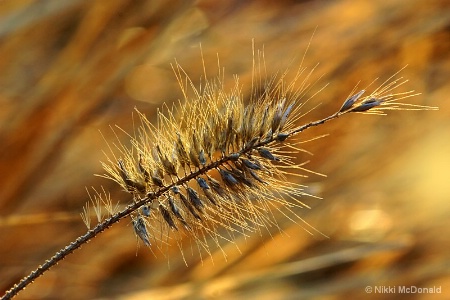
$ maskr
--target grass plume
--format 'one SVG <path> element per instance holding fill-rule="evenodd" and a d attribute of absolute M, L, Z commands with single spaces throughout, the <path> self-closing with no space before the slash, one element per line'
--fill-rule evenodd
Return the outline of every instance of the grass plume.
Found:
<path fill-rule="evenodd" d="M 178 63 L 174 63 L 173 70 L 184 96 L 183 101 L 172 107 L 165 106 L 158 112 L 156 124 L 151 123 L 145 115 L 137 111 L 140 124 L 135 134 L 130 136 L 130 145 L 110 142 L 106 158 L 102 164 L 107 174 L 101 175 L 118 183 L 130 196 L 126 207 L 120 209 L 118 204 L 114 205 L 106 191 L 93 189 L 94 195 L 83 209 L 82 217 L 89 230 L 53 256 L 8 291 L 1 299 L 10 299 L 34 280 L 71 253 L 123 218 L 130 218 L 136 236 L 155 253 L 159 250 L 163 255 L 167 246 L 174 243 L 181 247 L 181 239 L 186 237 L 195 242 L 200 254 L 211 255 L 210 246 L 221 247 L 222 243 L 233 243 L 236 235 L 262 234 L 269 227 L 279 227 L 275 216 L 278 212 L 310 231 L 315 230 L 295 214 L 294 208 L 307 206 L 300 200 L 305 194 L 303 186 L 290 180 L 291 176 L 305 176 L 311 172 L 293 158 L 301 150 L 301 133 L 311 127 L 317 126 L 342 116 L 355 113 L 382 114 L 389 110 L 420 110 L 433 108 L 400 102 L 417 94 L 412 91 L 397 91 L 407 81 L 395 74 L 369 93 L 364 90 L 352 93 L 348 99 L 344 99 L 339 110 L 330 115 L 308 123 L 300 124 L 301 119 L 307 112 L 304 108 L 306 101 L 305 96 L 311 88 L 309 81 L 311 73 L 304 66 L 299 67 L 292 80 L 287 80 L 287 71 L 276 78 L 266 78 L 255 75 L 250 99 L 246 100 L 237 76 L 231 89 L 226 89 L 221 71 L 215 79 L 207 79 L 205 71 L 205 81 L 197 87 Z M 264 62 L 254 65 L 255 74 L 264 73 Z M 95 215 L 98 223 L 92 228 L 91 215 Z"/>

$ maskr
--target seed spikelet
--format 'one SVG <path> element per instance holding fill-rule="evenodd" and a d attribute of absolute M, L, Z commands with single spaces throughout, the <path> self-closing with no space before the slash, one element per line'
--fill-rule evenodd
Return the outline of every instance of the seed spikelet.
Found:
<path fill-rule="evenodd" d="M 309 171 L 291 157 L 294 152 L 285 149 L 301 151 L 298 136 L 303 130 L 353 112 L 383 114 L 386 110 L 401 109 L 433 109 L 429 107 L 398 103 L 398 100 L 414 96 L 414 92 L 393 92 L 406 81 L 394 75 L 367 96 L 363 97 L 364 90 L 350 96 L 336 113 L 314 122 L 298 125 L 298 120 L 305 114 L 300 111 L 307 100 L 303 99 L 310 86 L 307 82 L 311 73 L 304 75 L 305 68 L 300 68 L 291 83 L 286 84 L 286 72 L 277 80 L 268 80 L 260 87 L 255 87 L 248 102 L 244 101 L 238 79 L 230 90 L 225 89 L 221 74 L 214 80 L 207 80 L 197 89 L 177 62 L 173 68 L 185 99 L 180 104 L 170 108 L 165 106 L 157 113 L 155 126 L 150 122 L 145 115 L 138 111 L 140 124 L 129 148 L 119 143 L 103 165 L 106 172 L 104 177 L 114 180 L 130 193 L 133 201 L 129 209 L 134 212 L 133 223 L 136 234 L 148 245 L 156 246 L 164 253 L 163 246 L 175 240 L 180 247 L 180 239 L 187 236 L 193 239 L 201 251 L 210 254 L 212 244 L 221 248 L 221 242 L 234 242 L 236 232 L 246 236 L 255 232 L 261 234 L 270 227 L 279 228 L 276 216 L 279 212 L 294 222 L 298 222 L 308 231 L 315 231 L 295 213 L 296 208 L 306 207 L 299 198 L 305 195 L 303 186 L 287 179 L 293 176 L 305 177 Z M 301 76 L 307 77 L 299 83 Z M 145 204 L 145 208 L 137 209 Z"/>

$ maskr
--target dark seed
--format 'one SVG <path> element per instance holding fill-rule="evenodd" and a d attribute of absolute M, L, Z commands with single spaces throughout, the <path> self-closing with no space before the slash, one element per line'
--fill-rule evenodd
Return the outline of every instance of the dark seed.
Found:
<path fill-rule="evenodd" d="M 200 177 L 199 177 L 196 179 L 198 184 L 203 190 L 210 189 L 209 185 L 207 184 L 206 180 Z"/>
<path fill-rule="evenodd" d="M 282 130 L 286 122 L 291 111 L 294 106 L 294 103 L 293 103 L 291 104 L 290 104 L 283 114 L 283 115 L 280 122 L 280 127 L 279 125 L 280 130 Z"/>
<path fill-rule="evenodd" d="M 244 148 L 248 149 L 249 148 L 253 147 L 255 143 L 259 140 L 259 137 L 256 137 L 254 138 L 247 143 L 246 144 Z"/>
<path fill-rule="evenodd" d="M 361 90 L 361 91 L 347 99 L 344 103 L 339 111 L 339 112 L 343 112 L 351 108 L 358 99 L 362 96 L 365 91 L 366 90 Z"/>
<path fill-rule="evenodd" d="M 175 194 L 179 194 L 180 192 L 179 187 L 175 185 L 171 188 L 172 190 Z"/>
<path fill-rule="evenodd" d="M 169 196 L 169 205 L 172 212 L 176 217 L 185 227 L 185 228 L 189 229 L 190 227 L 186 221 L 185 221 L 180 212 L 178 208 L 174 202 L 173 198 Z"/>
<path fill-rule="evenodd" d="M 190 160 L 194 166 L 198 168 L 199 166 L 200 168 L 200 162 L 198 156 L 197 156 L 195 151 L 194 148 L 191 148 L 189 154 Z"/>
<path fill-rule="evenodd" d="M 245 159 L 242 159 L 242 161 L 246 167 L 251 168 L 249 169 L 259 170 L 262 168 L 258 165 L 254 163 L 249 160 Z"/>
<path fill-rule="evenodd" d="M 187 189 L 189 199 L 194 206 L 197 210 L 201 211 L 204 206 L 196 191 L 189 187 Z"/>
<path fill-rule="evenodd" d="M 128 185 L 128 183 L 126 182 L 130 181 L 129 177 L 126 171 L 123 161 L 120 159 L 118 160 L 119 170 L 119 174 L 125 183 Z"/>
<path fill-rule="evenodd" d="M 149 217 L 151 213 L 151 210 L 149 206 L 147 205 L 143 205 L 141 208 L 142 213 L 145 217 Z"/>
<path fill-rule="evenodd" d="M 276 141 L 283 142 L 285 140 L 289 137 L 289 134 L 285 133 L 279 133 L 276 138 L 278 140 Z"/>
<path fill-rule="evenodd" d="M 259 148 L 258 151 L 260 155 L 264 158 L 274 161 L 279 161 L 279 158 L 275 157 L 270 151 L 265 148 Z"/>
<path fill-rule="evenodd" d="M 381 101 L 375 98 L 371 98 L 371 99 L 365 101 L 351 110 L 353 112 L 363 112 L 371 109 L 381 104 Z"/>
<path fill-rule="evenodd" d="M 163 155 L 159 146 L 158 144 L 156 147 L 157 153 L 162 163 L 164 169 L 168 174 L 176 176 L 177 174 L 176 168 L 175 167 L 173 163 L 164 155 Z"/>
<path fill-rule="evenodd" d="M 163 187 L 164 185 L 164 184 L 161 178 L 155 173 L 151 176 L 151 179 L 154 185 L 158 186 L 159 187 Z"/>
<path fill-rule="evenodd" d="M 144 220 L 140 214 L 139 216 L 132 221 L 134 230 L 137 236 L 143 241 L 146 246 L 151 246 L 150 239 Z"/>
<path fill-rule="evenodd" d="M 138 191 L 144 194 L 146 190 L 145 185 L 144 185 L 138 182 L 131 180 L 126 171 L 123 161 L 120 158 L 118 161 L 119 169 L 119 173 L 126 186 L 128 191 Z"/>
<path fill-rule="evenodd" d="M 183 204 L 196 219 L 201 220 L 202 220 L 201 218 L 197 213 L 193 207 L 187 199 L 182 193 L 178 193 L 178 195 L 180 198 Z"/>
<path fill-rule="evenodd" d="M 261 183 L 266 184 L 268 184 L 264 181 L 257 175 L 255 171 L 251 170 L 249 170 L 250 173 L 252 177 Z"/>
<path fill-rule="evenodd" d="M 142 183 L 132 181 L 133 185 L 132 185 L 137 191 L 141 193 L 145 193 L 146 191 L 146 189 L 145 185 L 141 184 Z"/>
<path fill-rule="evenodd" d="M 275 111 L 272 122 L 272 133 L 275 133 L 277 130 L 279 128 L 282 116 L 282 112 L 286 99 L 287 98 L 282 98 L 284 99 L 281 99 L 276 108 Z"/>
<path fill-rule="evenodd" d="M 177 206 L 175 204 L 172 197 L 169 196 L 169 203 L 172 213 L 178 218 L 182 218 L 182 217 Z"/>
<path fill-rule="evenodd" d="M 239 159 L 240 155 L 239 153 L 233 153 L 229 155 L 229 157 L 231 160 L 235 160 Z"/>
<path fill-rule="evenodd" d="M 230 141 L 233 128 L 233 120 L 231 116 L 229 118 L 228 116 L 227 126 L 226 137 L 226 141 Z"/>
<path fill-rule="evenodd" d="M 213 194 L 208 190 L 203 190 L 204 193 L 207 198 L 213 205 L 217 206 L 217 204 L 216 199 L 215 199 Z"/>
<path fill-rule="evenodd" d="M 235 185 L 239 183 L 233 175 L 229 172 L 225 170 L 219 169 L 219 172 L 223 180 L 227 185 L 231 186 Z"/>
<path fill-rule="evenodd" d="M 205 154 L 203 149 L 202 149 L 199 154 L 199 162 L 203 165 L 205 165 L 207 161 L 206 160 Z"/>
<path fill-rule="evenodd" d="M 178 230 L 178 229 L 175 224 L 168 210 L 161 205 L 159 205 L 159 209 L 161 214 L 166 222 L 169 226 L 169 227 L 173 229 Z"/>
<path fill-rule="evenodd" d="M 200 151 L 200 145 L 197 139 L 197 134 L 195 130 L 194 131 L 194 132 L 192 136 L 192 145 L 196 153 L 199 153 Z"/>
<path fill-rule="evenodd" d="M 239 181 L 243 183 L 249 187 L 252 187 L 253 185 L 251 181 L 246 178 L 244 173 L 236 169 L 232 169 L 232 173 L 235 178 Z"/>
<path fill-rule="evenodd" d="M 181 139 L 181 137 L 179 133 L 177 133 L 177 138 L 176 147 L 178 155 L 179 158 L 181 163 L 183 164 L 189 161 L 188 160 L 188 155 Z"/>
<path fill-rule="evenodd" d="M 209 182 L 213 190 L 223 198 L 228 198 L 226 193 L 224 189 L 221 187 L 220 183 L 213 179 L 214 178 L 208 177 Z"/>
<path fill-rule="evenodd" d="M 140 171 L 143 175 L 146 182 L 149 182 L 150 178 L 150 176 L 148 172 L 144 167 L 142 161 L 142 154 L 140 154 L 140 158 L 139 160 L 138 167 Z"/>

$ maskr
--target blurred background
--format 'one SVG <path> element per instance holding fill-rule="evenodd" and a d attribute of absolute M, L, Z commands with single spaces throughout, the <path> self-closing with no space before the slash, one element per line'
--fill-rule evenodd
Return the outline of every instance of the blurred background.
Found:
<path fill-rule="evenodd" d="M 184 252 L 190 267 L 185 266 L 177 247 L 168 250 L 167 257 L 154 255 L 143 246 L 139 250 L 129 221 L 121 221 L 52 269 L 19 294 L 18 299 L 343 299 L 350 298 L 387 299 L 448 299 L 450 295 L 450 100 L 450 2 L 443 0 L 337 1 L 142 1 L 122 0 L 100 1 L 48 1 L 9 0 L 0 2 L 0 293 L 87 230 L 79 215 L 88 198 L 84 187 L 106 187 L 115 202 L 127 203 L 129 197 L 114 183 L 92 175 L 102 173 L 100 162 L 107 147 L 99 131 L 109 140 L 115 139 L 109 127 L 117 125 L 133 133 L 132 113 L 135 106 L 151 119 L 163 102 L 170 104 L 182 98 L 171 67 L 176 59 L 197 84 L 203 72 L 200 43 L 208 75 L 217 75 L 217 54 L 228 84 L 233 84 L 233 74 L 239 75 L 244 95 L 250 91 L 252 71 L 252 38 L 256 49 L 264 49 L 268 76 L 290 66 L 295 70 L 314 34 L 304 65 L 312 67 L 319 63 L 310 82 L 318 81 L 307 97 L 329 84 L 305 108 L 320 106 L 304 118 L 306 122 L 335 112 L 357 84 L 362 89 L 379 76 L 381 82 L 406 65 L 401 75 L 410 80 L 402 89 L 423 93 L 408 102 L 439 107 L 439 111 L 392 112 L 387 116 L 350 115 L 305 133 L 305 139 L 325 134 L 330 136 L 302 145 L 314 156 L 302 154 L 299 159 L 311 161 L 307 167 L 328 177 L 313 175 L 301 182 L 309 185 L 309 191 L 324 199 L 304 198 L 312 208 L 297 212 L 322 234 L 310 235 L 299 226 L 280 217 L 280 225 L 284 231 L 237 240 L 241 253 L 233 246 L 223 246 L 228 256 L 226 261 L 220 251 L 202 261 L 188 243 Z M 367 293 L 365 287 L 441 287 L 441 294 L 391 294 Z M 128 137 L 118 134 L 125 143 Z"/>

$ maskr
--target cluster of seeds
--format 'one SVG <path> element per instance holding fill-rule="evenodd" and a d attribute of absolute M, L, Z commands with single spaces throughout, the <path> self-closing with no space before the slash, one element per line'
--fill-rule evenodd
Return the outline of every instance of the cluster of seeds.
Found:
<path fill-rule="evenodd" d="M 301 99 L 309 88 L 306 82 L 309 76 L 296 89 L 294 84 L 305 69 L 299 71 L 291 84 L 286 84 L 284 75 L 277 81 L 266 82 L 260 94 L 253 93 L 249 102 L 245 103 L 238 81 L 230 91 L 226 92 L 221 80 L 208 81 L 198 90 L 178 64 L 174 69 L 185 98 L 183 103 L 170 108 L 166 106 L 158 112 L 156 126 L 138 111 L 140 125 L 134 136 L 130 136 L 131 146 L 127 147 L 120 143 L 115 145 L 103 166 L 107 172 L 106 177 L 115 181 L 131 194 L 134 202 L 128 207 L 136 235 L 148 246 L 156 245 L 159 249 L 175 240 L 180 247 L 181 237 L 185 235 L 193 239 L 199 248 L 210 254 L 210 243 L 220 247 L 222 241 L 233 242 L 236 234 L 247 235 L 278 225 L 274 212 L 280 212 L 293 221 L 300 220 L 307 230 L 312 228 L 297 216 L 295 208 L 307 206 L 300 201 L 304 187 L 289 180 L 288 176 L 303 176 L 309 171 L 291 157 L 292 153 L 300 152 L 298 134 L 309 127 L 320 125 L 344 114 L 355 112 L 383 114 L 386 109 L 426 109 L 427 107 L 398 103 L 398 100 L 414 96 L 413 92 L 391 93 L 394 89 L 406 82 L 393 76 L 368 96 L 363 97 L 365 90 L 350 96 L 336 113 L 320 120 L 299 126 Z"/>
<path fill-rule="evenodd" d="M 149 200 L 133 214 L 133 226 L 137 235 L 149 247 L 156 238 L 161 241 L 161 232 L 165 232 L 162 241 L 167 243 L 172 238 L 177 239 L 184 233 L 194 238 L 198 245 L 208 251 L 208 235 L 220 247 L 220 240 L 233 241 L 235 233 L 245 234 L 261 230 L 269 226 L 278 226 L 271 210 L 276 209 L 288 210 L 294 206 L 304 206 L 299 200 L 303 187 L 285 180 L 286 173 L 301 175 L 291 169 L 301 169 L 282 150 L 281 143 L 286 140 L 294 126 L 292 115 L 298 115 L 298 97 L 291 97 L 288 91 L 280 94 L 281 90 L 267 89 L 263 95 L 245 104 L 237 82 L 229 94 L 225 92 L 220 82 L 207 82 L 203 90 L 194 90 L 194 97 L 185 99 L 184 105 L 158 113 L 157 126 L 153 126 L 144 115 L 138 112 L 141 123 L 138 133 L 132 138 L 130 150 L 121 144 L 116 147 L 121 156 L 114 154 L 104 166 L 107 172 L 107 177 L 116 181 L 133 196 L 134 201 Z M 286 201 L 286 196 L 297 201 Z M 287 146 L 295 147 L 295 141 Z M 179 71 L 179 82 L 183 82 Z"/>

